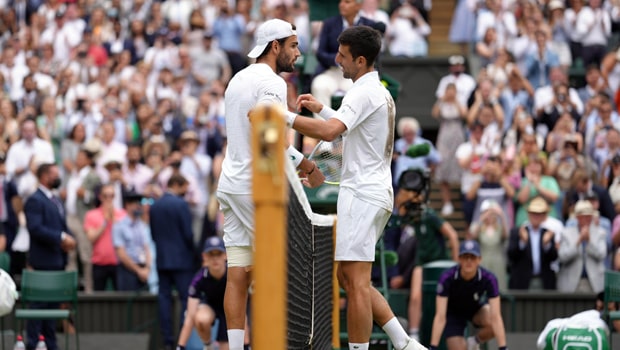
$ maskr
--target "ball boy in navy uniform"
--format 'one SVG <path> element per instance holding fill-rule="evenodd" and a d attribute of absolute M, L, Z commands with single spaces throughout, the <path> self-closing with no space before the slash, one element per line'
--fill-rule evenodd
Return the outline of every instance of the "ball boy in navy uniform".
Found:
<path fill-rule="evenodd" d="M 186 313 L 184 323 L 179 337 L 177 349 L 184 350 L 194 325 L 203 343 L 205 350 L 216 349 L 211 342 L 212 336 L 212 327 L 216 319 L 219 320 L 216 338 L 219 344 L 219 349 L 228 349 L 227 329 L 223 305 L 224 294 L 227 281 L 227 262 L 226 252 L 223 240 L 216 236 L 206 239 L 202 255 L 203 265 L 194 277 L 189 287 Z"/>
<path fill-rule="evenodd" d="M 445 271 L 441 276 L 437 286 L 436 311 L 433 324 L 430 350 L 436 349 L 443 334 L 446 340 L 446 344 L 449 350 L 470 350 L 479 348 L 478 344 L 496 338 L 500 350 L 507 350 L 504 324 L 501 313 L 500 300 L 497 280 L 493 273 L 479 266 L 481 261 L 479 244 L 472 240 L 467 240 L 461 243 L 459 253 L 459 264 Z M 477 335 L 465 339 L 464 334 L 468 321 L 473 323 L 478 330 Z"/>

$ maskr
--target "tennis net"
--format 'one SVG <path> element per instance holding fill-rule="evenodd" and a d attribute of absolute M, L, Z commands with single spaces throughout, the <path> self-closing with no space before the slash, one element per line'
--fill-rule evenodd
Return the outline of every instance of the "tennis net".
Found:
<path fill-rule="evenodd" d="M 333 276 L 333 233 L 334 217 L 313 213 L 302 185 L 295 170 L 290 162 L 287 162 L 286 170 L 289 186 L 289 198 L 287 224 L 288 228 L 288 251 L 287 256 L 288 268 L 287 335 L 288 349 L 331 349 L 332 333 L 332 316 L 333 300 L 332 296 Z"/>

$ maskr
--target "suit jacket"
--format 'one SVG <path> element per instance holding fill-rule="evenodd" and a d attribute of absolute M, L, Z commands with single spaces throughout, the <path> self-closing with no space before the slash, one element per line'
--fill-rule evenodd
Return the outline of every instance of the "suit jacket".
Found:
<path fill-rule="evenodd" d="M 152 237 L 155 243 L 156 248 L 157 270 L 194 270 L 194 249 L 193 234 L 191 226 L 192 220 L 190 209 L 186 201 L 180 197 L 166 192 L 160 199 L 156 200 L 150 208 L 150 224 Z"/>
<path fill-rule="evenodd" d="M 591 190 L 597 194 L 599 202 L 599 211 L 600 215 L 605 217 L 607 217 L 612 223 L 616 215 L 615 211 L 615 207 L 607 190 L 607 189 L 599 185 L 593 184 L 592 183 Z M 567 193 L 565 199 L 565 203 L 569 206 L 575 204 L 579 200 L 580 196 L 578 192 L 571 188 Z M 568 213 L 564 213 L 566 218 Z"/>
<path fill-rule="evenodd" d="M 61 234 L 63 231 L 70 235 L 66 222 L 64 212 L 61 214 L 56 204 L 41 191 L 41 189 L 37 189 L 27 200 L 24 207 L 27 223 L 27 228 L 30 235 L 30 250 L 28 256 L 28 262 L 30 266 L 36 270 L 64 270 L 67 258 L 66 254 L 61 248 Z"/>
<path fill-rule="evenodd" d="M 508 256 L 510 265 L 511 273 L 509 281 L 509 289 L 520 289 L 522 290 L 529 289 L 530 282 L 533 276 L 533 263 L 531 249 L 531 234 L 525 247 L 522 250 L 519 243 L 519 227 L 516 227 L 511 230 L 509 239 L 508 252 Z M 542 228 L 540 238 L 540 245 L 541 249 L 540 254 L 540 276 L 542 280 L 544 289 L 551 290 L 556 290 L 556 277 L 555 273 L 551 268 L 551 264 L 557 259 L 558 255 L 555 244 L 551 244 L 547 251 L 542 243 L 542 238 L 547 230 Z M 527 229 L 529 236 L 529 227 Z"/>
<path fill-rule="evenodd" d="M 342 31 L 344 30 L 343 25 L 343 17 L 339 15 L 337 16 L 331 17 L 324 20 L 320 34 L 319 40 L 319 44 L 316 55 L 319 63 L 316 74 L 319 74 L 331 67 L 336 65 L 335 60 L 339 45 L 337 40 Z M 358 21 L 355 25 L 364 25 L 371 26 L 376 25 L 374 21 L 364 17 L 360 17 Z"/>
<path fill-rule="evenodd" d="M 577 243 L 580 235 L 578 226 L 566 227 L 562 232 L 558 254 L 560 263 L 560 267 L 557 277 L 557 286 L 559 291 L 566 292 L 575 292 L 582 275 L 582 271 L 584 263 L 588 279 L 595 293 L 603 291 L 604 287 L 604 282 L 605 260 L 607 254 L 606 231 L 599 226 L 592 224 L 590 227 L 590 240 L 585 246 L 585 255 L 583 250 L 582 245 Z"/>

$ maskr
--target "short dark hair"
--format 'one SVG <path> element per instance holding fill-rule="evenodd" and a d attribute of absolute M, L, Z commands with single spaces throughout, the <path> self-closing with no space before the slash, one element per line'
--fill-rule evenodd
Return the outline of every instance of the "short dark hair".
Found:
<path fill-rule="evenodd" d="M 381 48 L 382 40 L 380 32 L 368 26 L 361 25 L 347 28 L 338 36 L 338 43 L 349 48 L 351 55 L 355 58 L 362 56 L 366 59 L 368 68 L 369 67 L 373 66 Z"/>
<path fill-rule="evenodd" d="M 36 175 L 39 180 L 45 175 L 49 173 L 51 168 L 57 165 L 53 163 L 45 163 L 43 164 L 42 164 L 37 168 Z"/>
<path fill-rule="evenodd" d="M 174 185 L 182 186 L 188 183 L 188 180 L 183 176 L 179 174 L 175 174 L 171 176 L 167 183 L 167 187 L 170 188 L 176 186 Z"/>

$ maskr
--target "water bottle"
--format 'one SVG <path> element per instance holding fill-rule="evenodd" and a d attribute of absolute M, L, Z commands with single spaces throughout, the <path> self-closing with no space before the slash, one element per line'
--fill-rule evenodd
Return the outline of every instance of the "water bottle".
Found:
<path fill-rule="evenodd" d="M 37 350 L 47 350 L 47 345 L 46 347 L 45 339 L 43 335 L 39 335 L 39 340 L 35 348 Z"/>
<path fill-rule="evenodd" d="M 17 335 L 17 340 L 14 346 L 13 350 L 24 350 L 26 349 L 25 345 L 23 341 L 23 337 L 21 335 Z"/>

